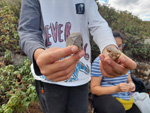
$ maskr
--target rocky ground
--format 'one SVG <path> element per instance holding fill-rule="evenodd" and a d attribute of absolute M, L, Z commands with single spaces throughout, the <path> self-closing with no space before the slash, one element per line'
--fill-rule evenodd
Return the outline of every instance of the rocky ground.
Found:
<path fill-rule="evenodd" d="M 27 109 L 27 113 L 43 113 L 40 106 L 39 102 L 33 102 L 35 103 L 31 103 L 28 110 Z"/>
<path fill-rule="evenodd" d="M 136 62 L 137 64 L 137 69 L 131 71 L 131 73 L 132 75 L 137 77 L 138 78 L 139 78 L 145 82 L 145 84 L 149 84 L 150 82 L 150 62 Z"/>

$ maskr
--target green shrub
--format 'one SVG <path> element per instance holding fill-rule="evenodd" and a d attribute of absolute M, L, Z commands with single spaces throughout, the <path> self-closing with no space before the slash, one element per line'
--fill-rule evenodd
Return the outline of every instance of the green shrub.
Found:
<path fill-rule="evenodd" d="M 150 45 L 145 44 L 144 42 L 144 38 L 139 37 L 137 36 L 127 35 L 127 36 L 124 42 L 125 43 L 124 52 L 126 55 L 134 59 L 134 60 L 141 61 L 148 61 L 146 62 L 150 61 L 150 54 L 149 49 Z"/>
<path fill-rule="evenodd" d="M 21 4 L 21 0 L 1 0 L 0 3 L 0 8 L 2 8 L 6 6 L 9 6 L 7 7 L 11 9 L 10 10 L 14 13 L 15 17 L 17 17 L 19 20 L 20 12 Z"/>
<path fill-rule="evenodd" d="M 34 85 L 34 79 L 31 73 L 30 68 L 30 64 L 31 64 L 29 60 L 27 58 L 22 65 L 18 66 L 10 65 L 0 68 L 0 107 L 0 113 L 22 113 L 28 108 L 30 103 L 36 101 L 37 101 L 37 96 L 36 91 Z"/>
<path fill-rule="evenodd" d="M 14 12 L 10 10 L 11 9 L 7 6 L 4 6 L 4 7 L 0 9 L 0 46 L 1 44 L 0 49 L 1 52 L 5 52 L 6 49 L 14 51 L 20 50 L 20 48 L 18 42 L 19 38 L 17 30 L 18 24 L 18 22 L 17 17 L 14 16 Z"/>
<path fill-rule="evenodd" d="M 149 38 L 150 40 L 150 22 L 144 22 L 137 17 L 132 15 L 132 14 L 126 11 L 117 11 L 113 8 L 108 6 L 102 5 L 104 6 L 99 5 L 99 11 L 104 19 L 106 19 L 106 20 L 111 28 L 113 29 L 111 30 L 117 30 L 124 34 L 126 38 L 124 40 L 125 46 L 124 50 L 125 54 L 134 59 L 134 60 L 141 61 L 150 61 L 150 54 L 149 49 L 150 45 L 144 43 L 145 38 Z M 92 61 L 98 56 L 99 52 L 99 50 L 96 44 L 92 41 L 91 40 L 92 52 Z"/>

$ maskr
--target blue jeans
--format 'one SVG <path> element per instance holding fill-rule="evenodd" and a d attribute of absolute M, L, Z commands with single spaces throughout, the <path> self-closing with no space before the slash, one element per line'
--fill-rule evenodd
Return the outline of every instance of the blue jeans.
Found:
<path fill-rule="evenodd" d="M 88 83 L 84 85 L 80 86 L 72 87 L 68 87 L 52 84 L 46 83 L 39 81 L 35 80 L 35 83 L 36 89 L 41 106 L 44 113 L 88 113 Z M 42 90 L 44 90 L 43 94 L 42 91 Z"/>

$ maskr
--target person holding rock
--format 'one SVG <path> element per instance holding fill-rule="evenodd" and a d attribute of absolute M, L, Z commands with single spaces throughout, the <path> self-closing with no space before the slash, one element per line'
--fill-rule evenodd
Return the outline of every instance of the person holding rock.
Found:
<path fill-rule="evenodd" d="M 125 74 L 124 74 L 119 77 L 114 77 L 112 78 L 103 76 L 99 67 L 100 58 L 98 57 L 93 61 L 92 65 L 91 84 L 91 91 L 93 95 L 93 104 L 96 113 L 133 113 L 133 112 L 137 113 L 141 113 L 137 106 L 134 103 L 132 96 L 132 91 L 135 91 L 135 85 L 133 82 L 129 71 Z M 114 31 L 113 34 L 115 38 L 117 44 L 120 51 L 120 54 L 122 54 L 121 52 L 123 48 L 122 39 L 123 38 L 120 32 L 116 31 Z M 117 54 L 119 54 L 119 53 L 118 49 L 116 52 L 115 50 L 110 48 L 109 52 L 115 52 L 111 54 L 113 55 L 112 56 L 110 55 L 111 58 L 115 58 L 112 60 L 114 60 L 119 63 L 117 57 L 113 57 Z"/>
<path fill-rule="evenodd" d="M 89 36 L 89 30 L 94 40 L 100 48 L 102 54 L 99 56 L 103 58 L 103 60 L 101 64 L 104 75 L 109 76 L 119 76 L 125 73 L 130 69 L 136 68 L 136 63 L 125 55 L 123 55 L 119 58 L 120 64 L 113 61 L 107 55 L 106 46 L 112 46 L 113 48 L 117 48 L 112 32 L 106 21 L 102 18 L 98 11 L 97 3 L 93 0 L 29 0 L 22 0 L 22 5 L 19 26 L 18 30 L 20 38 L 20 45 L 22 49 L 27 55 L 32 62 L 31 70 L 35 79 L 35 85 L 38 96 L 42 109 L 44 113 L 88 113 L 88 83 L 91 78 L 91 49 Z M 81 32 L 83 39 L 83 46 L 81 51 L 77 46 L 73 45 L 66 47 L 66 40 L 71 34 L 77 32 Z"/>

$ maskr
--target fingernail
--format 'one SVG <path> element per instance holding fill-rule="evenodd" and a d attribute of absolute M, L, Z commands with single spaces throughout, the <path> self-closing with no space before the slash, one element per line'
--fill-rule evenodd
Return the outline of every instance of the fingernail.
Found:
<path fill-rule="evenodd" d="M 77 51 L 77 47 L 72 47 L 72 51 L 74 52 Z"/>
<path fill-rule="evenodd" d="M 100 60 L 104 60 L 104 56 L 100 56 Z"/>
<path fill-rule="evenodd" d="M 109 65 L 111 62 L 110 60 L 106 60 L 106 61 Z"/>
<path fill-rule="evenodd" d="M 125 60 L 123 57 L 121 60 L 122 63 L 126 61 Z"/>
<path fill-rule="evenodd" d="M 84 52 L 82 51 L 80 52 L 79 53 L 80 58 L 81 57 L 84 56 Z"/>

